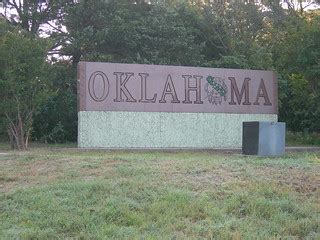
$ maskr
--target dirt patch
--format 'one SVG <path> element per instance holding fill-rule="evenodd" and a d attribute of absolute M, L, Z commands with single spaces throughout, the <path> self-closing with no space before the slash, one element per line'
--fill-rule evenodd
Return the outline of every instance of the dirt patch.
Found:
<path fill-rule="evenodd" d="M 47 183 L 53 181 L 57 178 L 59 174 L 57 170 L 58 166 L 47 161 L 35 161 L 24 163 L 19 162 L 9 160 L 11 161 L 5 161 L 7 162 L 0 167 L 6 168 L 6 172 L 1 172 L 1 175 L 5 176 L 8 179 L 15 179 L 11 181 L 0 181 L 0 192 L 6 192 L 17 187 L 24 187 L 41 183 Z"/>
<path fill-rule="evenodd" d="M 297 174 L 286 176 L 284 176 L 280 177 L 279 181 L 279 185 L 281 186 L 285 185 L 290 187 L 291 188 L 295 191 L 300 193 L 309 195 L 317 191 L 320 187 L 320 177 L 318 176 L 308 176 L 302 173 L 295 173 Z"/>
<path fill-rule="evenodd" d="M 82 178 L 86 180 L 91 180 L 96 177 L 112 177 L 114 174 L 114 168 L 120 164 L 124 164 L 122 162 L 114 160 L 105 160 L 100 162 L 98 163 L 100 164 L 93 165 L 93 166 L 89 164 L 88 165 L 84 165 L 80 170 Z"/>
<path fill-rule="evenodd" d="M 302 167 L 296 167 L 288 166 L 288 168 L 273 166 L 259 166 L 259 167 L 248 164 L 244 166 L 218 164 L 198 165 L 186 167 L 178 166 L 182 162 L 170 161 L 158 161 L 152 165 L 158 170 L 161 181 L 168 182 L 176 186 L 186 187 L 199 192 L 214 188 L 218 189 L 218 188 L 227 184 L 235 184 L 240 187 L 245 187 L 247 183 L 258 181 L 278 185 L 279 187 L 290 188 L 291 190 L 307 196 L 314 195 L 320 188 L 320 168 L 316 166 L 306 169 Z"/>
<path fill-rule="evenodd" d="M 229 183 L 236 181 L 245 181 L 245 179 L 242 175 L 242 168 L 234 169 L 228 168 L 222 165 L 209 164 L 206 166 L 198 166 L 182 167 L 178 165 L 182 162 L 170 161 L 163 161 L 157 163 L 158 175 L 162 182 L 167 182 L 175 186 L 185 187 L 197 192 L 207 191 L 208 189 L 217 188 L 217 189 L 223 185 Z"/>
<path fill-rule="evenodd" d="M 248 170 L 252 173 L 254 173 L 254 177 L 262 179 L 266 181 L 271 181 L 275 183 L 281 187 L 288 187 L 294 191 L 307 195 L 313 195 L 316 191 L 320 189 L 320 168 L 316 166 L 306 171 L 305 169 L 297 167 L 289 167 L 284 169 L 280 169 L 273 167 L 265 167 L 255 168 Z"/>

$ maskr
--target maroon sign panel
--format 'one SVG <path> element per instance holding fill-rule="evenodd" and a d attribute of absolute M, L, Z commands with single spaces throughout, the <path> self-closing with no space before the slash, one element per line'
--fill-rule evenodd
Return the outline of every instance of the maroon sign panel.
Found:
<path fill-rule="evenodd" d="M 277 79 L 275 73 L 271 71 L 243 70 L 171 66 L 128 64 L 100 63 L 95 62 L 80 62 L 78 66 L 78 106 L 79 111 L 122 111 L 145 112 L 197 112 L 220 113 L 263 114 L 277 114 L 278 105 L 277 104 L 278 98 Z"/>

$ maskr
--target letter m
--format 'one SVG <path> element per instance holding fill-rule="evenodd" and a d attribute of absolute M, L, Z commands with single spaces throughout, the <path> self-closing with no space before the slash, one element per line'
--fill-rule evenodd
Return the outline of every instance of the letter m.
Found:
<path fill-rule="evenodd" d="M 244 96 L 244 102 L 241 104 L 246 105 L 251 105 L 250 101 L 249 100 L 249 81 L 252 79 L 248 78 L 245 78 L 240 92 L 239 91 L 236 81 L 234 77 L 230 77 L 228 78 L 231 82 L 231 100 L 229 103 L 230 105 L 234 105 L 238 104 L 239 106 L 241 103 Z M 237 101 L 237 103 L 235 101 L 235 97 Z"/>

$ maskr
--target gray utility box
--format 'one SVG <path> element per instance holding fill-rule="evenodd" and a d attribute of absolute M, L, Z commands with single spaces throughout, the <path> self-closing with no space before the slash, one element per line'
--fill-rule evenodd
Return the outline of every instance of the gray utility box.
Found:
<path fill-rule="evenodd" d="M 247 155 L 270 156 L 277 156 L 285 154 L 285 123 L 281 122 L 256 121 L 255 121 L 253 122 L 243 122 L 242 147 L 242 153 Z"/>

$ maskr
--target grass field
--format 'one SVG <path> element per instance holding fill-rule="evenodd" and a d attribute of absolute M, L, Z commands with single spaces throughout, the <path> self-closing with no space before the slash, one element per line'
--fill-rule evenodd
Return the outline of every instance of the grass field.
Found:
<path fill-rule="evenodd" d="M 99 151 L 82 152 L 68 149 L 52 150 L 41 148 L 24 153 L 12 152 L 8 155 L 0 155 L 0 239 L 179 239 L 320 239 L 320 153 L 302 153 L 288 154 L 281 158 L 262 158 L 218 153 L 181 151 L 177 152 L 145 152 Z"/>

